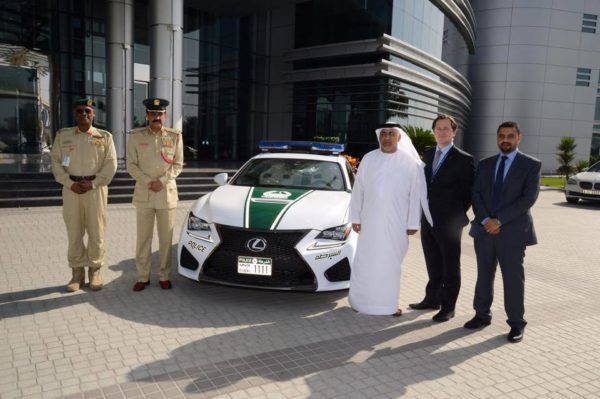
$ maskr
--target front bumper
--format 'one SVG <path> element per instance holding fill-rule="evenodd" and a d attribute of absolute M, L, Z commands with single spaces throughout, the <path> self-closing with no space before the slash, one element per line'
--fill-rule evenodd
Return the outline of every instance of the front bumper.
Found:
<path fill-rule="evenodd" d="M 591 182 L 581 181 L 576 184 L 567 184 L 565 187 L 565 194 L 566 198 L 574 198 L 586 200 L 593 200 L 600 201 L 600 183 L 596 182 L 597 183 Z"/>
<path fill-rule="evenodd" d="M 178 248 L 178 271 L 182 276 L 195 280 L 234 286 L 283 290 L 322 291 L 348 289 L 350 274 L 350 266 L 353 260 L 356 237 L 352 233 L 344 243 L 328 240 L 318 240 L 314 238 L 321 232 L 316 230 L 277 231 L 269 230 L 251 230 L 238 227 L 219 225 L 211 225 L 210 240 L 205 235 L 200 235 L 193 231 L 188 231 L 184 224 Z M 246 274 L 238 273 L 238 256 L 267 258 L 272 260 L 272 272 L 270 276 Z M 268 244 L 262 252 L 252 252 L 247 245 L 248 241 L 257 237 L 263 238 Z"/>

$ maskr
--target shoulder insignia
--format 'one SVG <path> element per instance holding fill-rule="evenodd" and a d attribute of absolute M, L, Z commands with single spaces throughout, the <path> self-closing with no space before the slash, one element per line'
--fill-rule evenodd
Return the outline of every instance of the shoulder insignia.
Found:
<path fill-rule="evenodd" d="M 182 134 L 180 130 L 173 128 L 165 128 L 166 131 L 170 133 L 177 134 Z"/>
<path fill-rule="evenodd" d="M 109 131 L 101 129 L 96 129 L 98 133 L 99 133 L 104 136 L 108 136 L 109 137 L 113 135 L 109 132 Z"/>
<path fill-rule="evenodd" d="M 139 128 L 135 128 L 131 129 L 129 133 L 132 134 L 140 133 L 146 131 L 146 127 L 137 127 Z"/>
<path fill-rule="evenodd" d="M 67 128 L 62 128 L 57 131 L 56 133 L 57 135 L 63 133 L 63 134 L 65 133 L 74 132 L 76 128 L 77 127 L 65 127 Z"/>

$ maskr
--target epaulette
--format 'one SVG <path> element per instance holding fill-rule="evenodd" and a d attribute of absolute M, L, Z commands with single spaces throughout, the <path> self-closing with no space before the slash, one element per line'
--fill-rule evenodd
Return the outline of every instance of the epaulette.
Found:
<path fill-rule="evenodd" d="M 139 128 L 134 128 L 129 131 L 130 134 L 141 133 L 141 132 L 145 132 L 147 128 L 145 127 L 137 127 Z"/>
<path fill-rule="evenodd" d="M 173 128 L 171 128 L 165 127 L 165 130 L 170 133 L 178 134 L 182 134 L 180 130 Z"/>
<path fill-rule="evenodd" d="M 75 129 L 77 127 L 67 127 L 59 129 L 56 133 L 56 135 L 61 134 L 59 133 L 70 131 Z"/>
<path fill-rule="evenodd" d="M 97 132 L 105 136 L 112 136 L 112 135 L 109 131 L 101 129 L 96 128 Z"/>

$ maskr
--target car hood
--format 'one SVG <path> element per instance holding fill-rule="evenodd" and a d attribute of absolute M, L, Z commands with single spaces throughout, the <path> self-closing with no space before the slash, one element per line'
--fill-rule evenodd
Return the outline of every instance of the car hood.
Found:
<path fill-rule="evenodd" d="M 600 181 L 600 173 L 598 172 L 580 172 L 575 176 L 578 180 L 589 181 Z"/>
<path fill-rule="evenodd" d="M 253 187 L 224 185 L 197 201 L 192 210 L 195 215 L 210 223 L 255 229 L 284 230 L 298 230 L 313 229 L 322 230 L 341 225 L 347 222 L 350 193 L 342 191 L 308 190 L 302 189 Z"/>

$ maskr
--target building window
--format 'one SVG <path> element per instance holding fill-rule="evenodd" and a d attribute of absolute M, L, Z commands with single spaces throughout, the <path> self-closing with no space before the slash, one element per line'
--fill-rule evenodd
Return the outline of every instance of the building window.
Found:
<path fill-rule="evenodd" d="M 582 32 L 591 33 L 596 33 L 598 16 L 593 14 L 583 14 L 582 28 L 581 30 Z"/>
<path fill-rule="evenodd" d="M 311 0 L 313 1 L 296 2 L 295 27 L 295 48 L 299 48 L 366 39 L 379 38 L 384 33 L 391 33 L 391 29 L 393 2 L 386 0 L 371 0 L 367 1 L 359 0 Z"/>
<path fill-rule="evenodd" d="M 596 99 L 595 110 L 594 119 L 596 123 L 600 122 L 600 88 L 597 88 L 597 95 Z"/>
<path fill-rule="evenodd" d="M 600 158 L 600 133 L 594 132 L 592 135 L 591 145 L 590 152 L 590 164 L 597 162 Z"/>
<path fill-rule="evenodd" d="M 591 73 L 591 69 L 587 68 L 577 68 L 576 82 L 576 86 L 584 86 L 589 87 L 590 85 Z"/>

